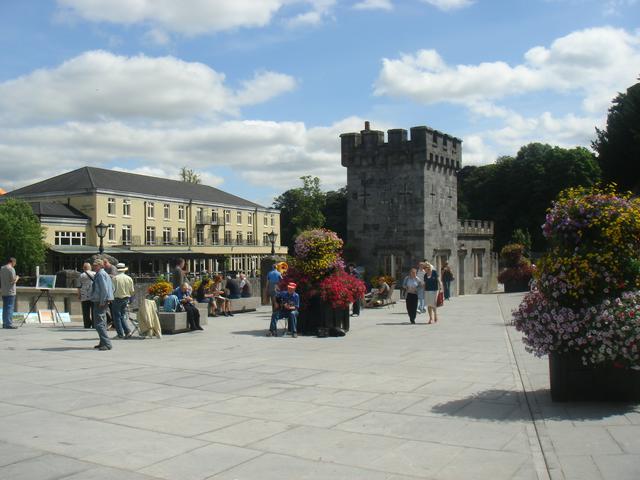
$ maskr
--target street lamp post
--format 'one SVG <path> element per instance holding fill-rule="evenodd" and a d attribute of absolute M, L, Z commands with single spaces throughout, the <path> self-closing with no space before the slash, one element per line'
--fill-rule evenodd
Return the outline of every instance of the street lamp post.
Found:
<path fill-rule="evenodd" d="M 109 226 L 105 225 L 102 221 L 94 227 L 98 236 L 100 240 L 99 247 L 99 254 L 100 254 L 104 253 L 103 240 L 107 232 L 108 227 Z"/>
<path fill-rule="evenodd" d="M 277 238 L 277 234 L 272 230 L 273 231 L 268 234 L 267 235 L 268 239 L 271 244 L 271 254 L 272 256 L 275 255 L 275 247 L 274 249 L 276 238 Z"/>

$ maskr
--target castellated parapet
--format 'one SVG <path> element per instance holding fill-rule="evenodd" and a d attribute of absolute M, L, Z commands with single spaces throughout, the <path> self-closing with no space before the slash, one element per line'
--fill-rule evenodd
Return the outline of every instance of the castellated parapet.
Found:
<path fill-rule="evenodd" d="M 439 167 L 456 173 L 461 167 L 462 140 L 430 128 L 426 126 L 418 126 L 410 129 L 410 140 L 406 129 L 391 129 L 387 131 L 387 142 L 384 141 L 384 131 L 371 130 L 367 121 L 365 129 L 358 133 L 346 133 L 341 135 L 341 162 L 344 167 L 357 166 L 365 162 L 372 161 L 376 164 L 413 161 L 413 162 L 425 162 L 433 168 Z M 375 158 L 370 157 L 372 152 L 376 153 Z"/>

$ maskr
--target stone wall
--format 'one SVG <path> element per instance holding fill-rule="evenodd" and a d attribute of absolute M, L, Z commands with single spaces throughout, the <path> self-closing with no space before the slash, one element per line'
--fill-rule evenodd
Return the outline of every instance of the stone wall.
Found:
<path fill-rule="evenodd" d="M 384 142 L 384 132 L 371 130 L 367 124 L 362 132 L 341 135 L 342 149 L 342 165 L 347 168 L 348 212 L 348 241 L 358 254 L 358 263 L 365 266 L 368 277 L 382 272 L 394 274 L 400 279 L 410 266 L 414 266 L 419 260 L 426 259 L 435 263 L 437 257 L 448 258 L 456 252 L 457 220 L 457 173 L 461 163 L 461 140 L 425 127 L 413 127 L 410 140 L 405 129 L 388 130 L 388 141 Z"/>

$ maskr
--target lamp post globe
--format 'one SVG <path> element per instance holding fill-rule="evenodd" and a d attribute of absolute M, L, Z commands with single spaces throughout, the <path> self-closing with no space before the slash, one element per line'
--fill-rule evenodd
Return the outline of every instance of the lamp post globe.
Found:
<path fill-rule="evenodd" d="M 106 225 L 101 221 L 100 223 L 95 226 L 96 233 L 100 240 L 99 245 L 99 254 L 100 254 L 104 253 L 103 240 L 107 232 L 108 226 Z"/>

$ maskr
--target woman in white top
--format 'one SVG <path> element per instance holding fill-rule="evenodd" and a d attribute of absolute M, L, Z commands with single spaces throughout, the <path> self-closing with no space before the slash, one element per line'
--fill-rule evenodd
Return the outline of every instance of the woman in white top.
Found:
<path fill-rule="evenodd" d="M 417 277 L 417 270 L 413 267 L 410 271 L 408 276 L 404 278 L 403 284 L 406 294 L 406 308 L 411 324 L 415 324 L 418 300 L 418 289 L 424 289 L 424 282 Z"/>
<path fill-rule="evenodd" d="M 79 287 L 78 295 L 81 302 L 83 318 L 84 328 L 93 328 L 92 315 L 92 302 L 90 298 L 90 294 L 93 281 L 95 274 L 92 270 L 90 263 L 83 263 L 83 272 L 79 278 Z"/>

